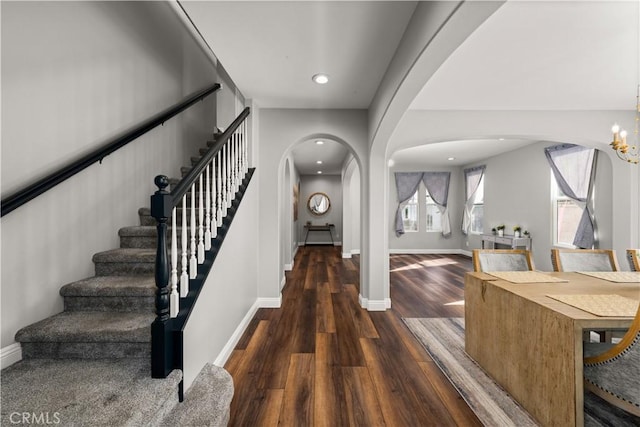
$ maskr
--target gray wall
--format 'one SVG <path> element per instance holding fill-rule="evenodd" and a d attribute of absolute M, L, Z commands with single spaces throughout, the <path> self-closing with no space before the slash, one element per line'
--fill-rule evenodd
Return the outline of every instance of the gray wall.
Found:
<path fill-rule="evenodd" d="M 301 175 L 299 216 L 297 222 L 298 238 L 299 246 L 304 244 L 306 231 L 303 226 L 309 221 L 315 225 L 323 225 L 327 223 L 336 225 L 332 231 L 335 245 L 339 245 L 341 241 L 342 231 L 342 211 L 343 209 L 342 184 L 340 175 Z M 307 204 L 309 197 L 316 192 L 321 192 L 327 194 L 332 205 L 326 214 L 319 216 L 313 215 L 309 210 Z M 309 233 L 307 244 L 331 244 L 331 238 L 327 232 L 319 232 L 315 231 Z"/>

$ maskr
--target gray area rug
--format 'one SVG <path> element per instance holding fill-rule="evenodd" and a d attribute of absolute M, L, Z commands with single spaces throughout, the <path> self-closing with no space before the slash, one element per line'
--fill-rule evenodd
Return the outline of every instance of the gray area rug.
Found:
<path fill-rule="evenodd" d="M 460 318 L 404 318 L 403 320 L 415 336 L 421 343 L 442 371 L 485 426 L 514 426 L 521 427 L 538 425 L 536 421 L 503 389 L 492 380 L 464 351 L 464 320 Z M 625 427 L 640 426 L 640 419 L 614 407 L 591 393 L 585 393 L 585 427 Z"/>

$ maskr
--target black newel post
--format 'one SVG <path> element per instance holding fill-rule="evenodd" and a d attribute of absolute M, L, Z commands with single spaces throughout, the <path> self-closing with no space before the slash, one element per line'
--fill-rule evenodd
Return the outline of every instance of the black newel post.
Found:
<path fill-rule="evenodd" d="M 157 287 L 156 296 L 156 318 L 151 327 L 152 341 L 152 378 L 166 378 L 173 368 L 174 360 L 169 301 L 169 278 L 170 274 L 167 249 L 167 222 L 173 207 L 172 199 L 166 188 L 169 183 L 168 177 L 159 174 L 154 181 L 159 190 L 151 198 L 151 214 L 157 221 L 157 250 L 155 264 L 155 282 Z"/>

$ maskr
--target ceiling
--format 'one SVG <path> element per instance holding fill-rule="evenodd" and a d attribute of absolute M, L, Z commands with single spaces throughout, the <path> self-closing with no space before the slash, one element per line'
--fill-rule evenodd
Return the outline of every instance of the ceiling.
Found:
<path fill-rule="evenodd" d="M 346 147 L 340 143 L 328 140 L 324 140 L 322 145 L 316 144 L 316 140 L 311 141 L 306 141 L 297 145 L 292 151 L 293 162 L 300 175 L 317 175 L 319 170 L 326 175 L 339 175 L 341 174 L 345 159 L 348 155 L 348 151 Z M 317 164 L 319 160 L 323 164 Z"/>
<path fill-rule="evenodd" d="M 410 108 L 414 114 L 426 110 L 628 110 L 634 108 L 636 88 L 640 75 L 639 1 L 529 1 L 511 0 L 506 3 L 482 25 L 444 62 L 417 96 Z M 386 1 L 180 1 L 183 6 L 244 95 L 262 108 L 368 108 L 414 10 L 417 2 Z M 473 150 L 461 142 L 423 147 L 412 154 L 433 158 L 448 146 L 447 156 L 464 157 L 470 162 L 497 154 L 496 150 L 514 148 L 512 144 L 473 140 Z M 302 144 L 294 152 L 296 167 L 304 166 L 306 173 L 315 173 L 315 147 Z M 329 73 L 331 80 L 327 85 L 316 85 L 310 77 L 317 72 Z M 415 135 L 416 131 L 400 131 L 398 135 Z M 326 164 L 342 165 L 342 158 Z M 346 156 L 346 151 L 334 155 Z M 400 141 L 395 146 L 407 145 Z"/>

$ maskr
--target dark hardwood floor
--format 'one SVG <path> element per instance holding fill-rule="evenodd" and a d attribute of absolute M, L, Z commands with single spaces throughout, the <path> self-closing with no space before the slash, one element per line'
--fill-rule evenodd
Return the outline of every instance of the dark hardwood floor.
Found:
<path fill-rule="evenodd" d="M 281 309 L 260 309 L 230 357 L 226 367 L 234 379 L 235 393 L 231 409 L 230 426 L 481 426 L 480 422 L 403 323 L 401 317 L 460 317 L 464 315 L 462 275 L 471 269 L 471 260 L 465 256 L 417 255 L 392 255 L 390 260 L 392 309 L 385 312 L 367 312 L 358 305 L 359 257 L 341 259 L 339 247 L 307 246 L 298 249 L 293 271 L 288 272 Z"/>

